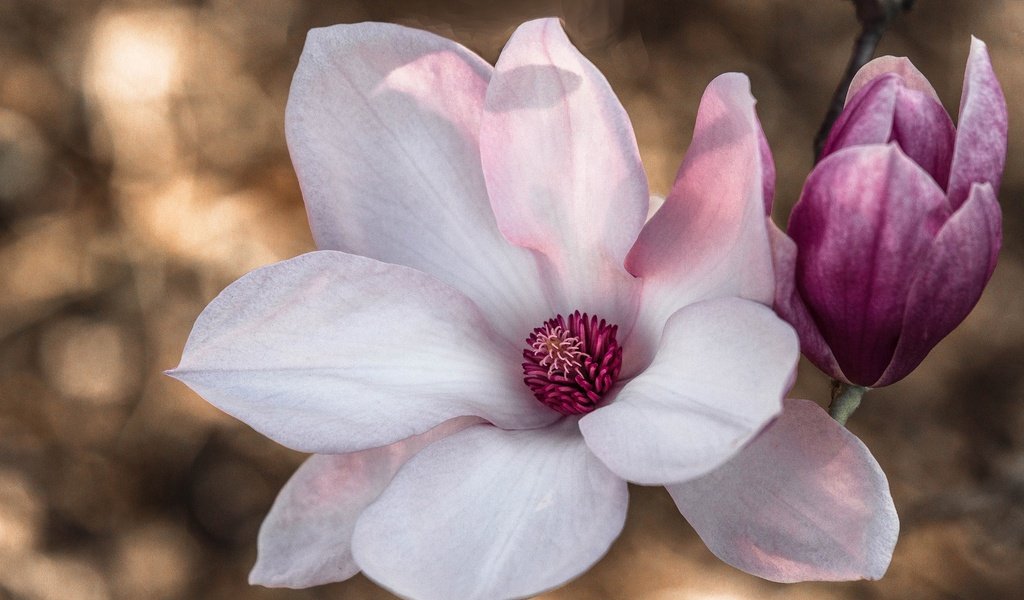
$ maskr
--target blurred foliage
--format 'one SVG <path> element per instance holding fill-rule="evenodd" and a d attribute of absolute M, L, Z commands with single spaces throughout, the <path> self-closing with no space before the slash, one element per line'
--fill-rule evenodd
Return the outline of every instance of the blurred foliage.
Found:
<path fill-rule="evenodd" d="M 718 72 L 748 72 L 780 174 L 775 216 L 782 223 L 811 164 L 811 141 L 858 29 L 851 4 L 837 0 L 541 1 L 426 0 L 309 2 L 298 0 L 117 1 L 75 0 L 0 0 L 0 598 L 55 599 L 154 598 L 391 598 L 364 578 L 303 592 L 248 587 L 258 525 L 281 486 L 302 459 L 214 409 L 160 372 L 175 365 L 194 318 L 220 289 L 247 270 L 312 249 L 301 199 L 284 143 L 283 117 L 289 82 L 308 28 L 342 22 L 385 19 L 451 36 L 493 61 L 512 28 L 529 17 L 562 15 L 575 42 L 606 74 L 631 115 L 654 192 L 666 192 L 690 135 L 700 92 Z M 886 469 L 904 525 L 891 572 L 879 583 L 773 585 L 737 572 L 715 560 L 681 518 L 664 490 L 635 488 L 626 531 L 598 567 L 548 598 L 692 600 L 758 598 L 1012 598 L 1024 587 L 1024 295 L 1021 199 L 1024 191 L 1024 1 L 921 0 L 884 38 L 881 52 L 908 55 L 930 78 L 955 115 L 970 33 L 987 41 L 1011 104 L 1011 149 L 1004 186 L 1005 248 L 992 285 L 966 324 L 936 349 L 920 371 L 893 388 L 873 393 L 850 423 Z M 824 378 L 804 364 L 795 395 L 824 401 L 828 392 Z"/>

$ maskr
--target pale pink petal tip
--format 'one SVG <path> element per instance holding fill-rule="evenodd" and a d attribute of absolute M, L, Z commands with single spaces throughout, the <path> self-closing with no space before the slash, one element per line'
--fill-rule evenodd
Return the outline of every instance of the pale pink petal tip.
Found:
<path fill-rule="evenodd" d="M 891 56 L 887 55 L 873 59 L 863 66 L 856 74 L 849 86 L 846 100 L 847 104 L 864 87 L 873 80 L 887 74 L 894 74 L 899 76 L 907 87 L 927 94 L 936 100 L 940 100 L 937 93 L 927 79 L 912 63 L 908 58 Z"/>
<path fill-rule="evenodd" d="M 805 400 L 786 400 L 784 413 L 731 461 L 703 478 L 667 487 L 680 510 L 715 555 L 732 566 L 769 580 L 785 583 L 804 581 L 839 581 L 882 578 L 888 567 L 898 536 L 899 522 L 884 473 L 863 443 L 827 415 L 818 405 Z"/>
<path fill-rule="evenodd" d="M 768 304 L 772 299 L 774 288 L 765 214 L 770 211 L 774 187 L 774 165 L 756 111 L 748 77 L 739 73 L 724 73 L 710 82 L 702 95 L 692 140 L 665 203 L 645 226 L 627 258 L 626 266 L 630 273 L 643 280 L 642 305 L 634 334 L 642 347 L 655 348 L 665 322 L 680 308 L 705 299 L 737 296 Z M 632 375 L 651 359 L 642 351 L 627 355 L 622 372 Z"/>
<path fill-rule="evenodd" d="M 405 462 L 423 447 L 481 421 L 470 417 L 450 420 L 425 433 L 391 445 L 343 455 L 315 455 L 308 458 L 281 490 L 259 531 L 257 561 L 249 576 L 250 584 L 272 587 L 304 588 L 348 579 L 360 571 L 352 558 L 351 543 L 352 533 L 359 515 L 382 492 Z"/>
<path fill-rule="evenodd" d="M 303 588 L 348 579 L 359 571 L 351 557 L 350 546 L 351 530 L 360 511 L 386 485 L 387 479 L 381 482 L 358 460 L 354 460 L 352 455 L 314 455 L 305 462 L 282 489 L 261 527 L 258 540 L 258 559 L 249 575 L 249 584 L 267 587 Z"/>

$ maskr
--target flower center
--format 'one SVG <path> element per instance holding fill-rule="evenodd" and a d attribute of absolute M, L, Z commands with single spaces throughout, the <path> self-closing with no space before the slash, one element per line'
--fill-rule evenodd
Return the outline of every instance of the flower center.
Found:
<path fill-rule="evenodd" d="M 524 381 L 540 402 L 558 412 L 567 415 L 585 414 L 595 409 L 600 399 L 612 386 L 618 377 L 622 361 L 622 350 L 616 339 L 617 326 L 609 324 L 605 320 L 576 311 L 567 318 L 559 314 L 535 329 L 526 340 L 527 347 L 523 351 L 523 363 Z"/>

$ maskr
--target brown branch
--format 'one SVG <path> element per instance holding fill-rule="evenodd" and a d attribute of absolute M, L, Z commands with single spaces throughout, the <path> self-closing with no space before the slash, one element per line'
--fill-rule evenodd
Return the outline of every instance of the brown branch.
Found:
<path fill-rule="evenodd" d="M 814 140 L 814 151 L 815 161 L 819 160 L 830 130 L 842 111 L 850 84 L 857 71 L 872 58 L 884 32 L 899 15 L 911 9 L 915 0 L 852 0 L 855 5 L 857 18 L 861 25 L 861 31 L 855 43 L 844 74 L 835 91 L 824 120 Z"/>

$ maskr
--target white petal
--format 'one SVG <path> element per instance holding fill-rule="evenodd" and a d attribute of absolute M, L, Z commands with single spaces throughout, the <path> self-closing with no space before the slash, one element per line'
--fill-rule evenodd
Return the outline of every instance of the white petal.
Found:
<path fill-rule="evenodd" d="M 646 219 L 648 204 L 647 182 L 629 119 L 604 77 L 569 41 L 556 18 L 528 22 L 519 27 L 501 53 L 488 89 L 481 129 L 482 162 L 488 190 L 501 232 L 513 243 L 542 253 L 552 271 L 553 301 L 561 312 L 578 309 L 599 315 L 626 328 L 632 324 L 635 283 L 622 266 L 625 257 Z"/>
<path fill-rule="evenodd" d="M 526 428 L 549 424 L 559 415 L 537 403 L 521 379 L 521 348 L 499 340 L 473 303 L 452 288 L 421 272 L 339 252 L 319 251 L 253 271 L 224 290 L 200 315 L 186 345 L 180 366 L 171 373 L 210 402 L 282 444 L 304 452 L 338 454 L 386 445 L 420 433 L 457 416 L 479 416 L 503 427 Z"/>
<path fill-rule="evenodd" d="M 580 427 L 588 446 L 612 471 L 631 482 L 646 484 L 675 483 L 703 475 L 727 461 L 781 409 L 782 395 L 791 385 L 798 356 L 798 340 L 793 330 L 765 306 L 735 297 L 701 302 L 683 308 L 669 319 L 653 363 L 641 374 L 626 384 L 612 403 L 581 418 Z"/>
<path fill-rule="evenodd" d="M 279 493 L 259 532 L 257 562 L 249 576 L 250 583 L 271 587 L 303 588 L 347 579 L 360 571 L 351 554 L 351 537 L 357 519 L 365 507 L 377 498 L 405 462 L 426 445 L 478 422 L 476 418 L 468 417 L 448 421 L 422 435 L 413 437 L 391 445 L 342 455 L 312 455 L 296 472 Z"/>
<path fill-rule="evenodd" d="M 533 259 L 526 250 L 510 245 L 499 233 L 486 193 L 480 164 L 479 121 L 492 67 L 457 43 L 425 32 L 390 24 L 364 23 L 311 30 L 291 86 L 286 116 L 286 134 L 316 241 L 321 249 L 339 250 L 411 267 L 431 274 L 461 290 L 493 317 L 505 336 L 518 342 L 541 320 L 549 317 Z"/>
<path fill-rule="evenodd" d="M 623 526 L 628 500 L 627 484 L 607 470 L 585 447 L 572 418 L 547 428 L 527 431 L 504 431 L 488 425 L 474 426 L 430 446 L 407 463 L 381 497 L 362 513 L 353 538 L 354 559 L 367 575 L 399 595 L 425 600 L 486 600 L 530 596 L 561 584 L 583 572 L 605 553 Z"/>
<path fill-rule="evenodd" d="M 755 575 L 780 583 L 815 580 L 835 581 L 880 578 L 887 570 L 898 535 L 899 522 L 884 473 L 863 443 L 828 416 L 824 410 L 807 400 L 786 400 L 784 413 L 732 460 L 706 476 L 690 482 L 667 486 L 679 509 L 716 556 L 731 565 Z"/>

